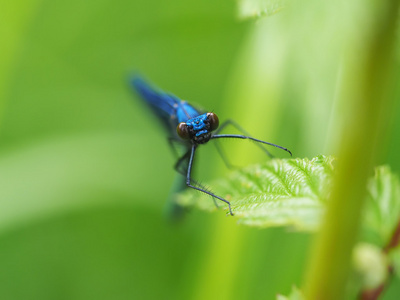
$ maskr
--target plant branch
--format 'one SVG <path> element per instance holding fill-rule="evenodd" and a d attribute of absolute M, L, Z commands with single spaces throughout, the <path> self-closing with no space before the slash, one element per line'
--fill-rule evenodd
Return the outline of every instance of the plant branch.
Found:
<path fill-rule="evenodd" d="M 338 170 L 325 218 L 312 255 L 306 281 L 305 291 L 306 299 L 314 300 L 319 299 L 345 299 L 345 289 L 350 272 L 351 254 L 359 230 L 361 215 L 365 197 L 365 187 L 368 175 L 372 170 L 377 156 L 378 146 L 382 144 L 382 132 L 388 124 L 385 118 L 385 112 L 391 109 L 393 100 L 389 97 L 388 93 L 392 79 L 391 67 L 393 63 L 393 53 L 396 23 L 399 5 L 398 0 L 388 0 L 380 2 L 374 1 L 365 6 L 365 11 L 357 11 L 358 6 L 348 6 L 353 8 L 351 16 L 360 32 L 354 32 L 348 36 L 348 47 L 344 61 L 344 82 L 340 97 L 344 112 L 340 145 Z"/>

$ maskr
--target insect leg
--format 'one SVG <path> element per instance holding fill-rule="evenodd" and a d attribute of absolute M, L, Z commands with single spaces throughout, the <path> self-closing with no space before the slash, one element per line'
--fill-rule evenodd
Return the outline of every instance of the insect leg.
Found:
<path fill-rule="evenodd" d="M 167 138 L 168 142 L 168 143 L 173 153 L 176 158 L 179 157 L 179 153 L 177 149 L 176 144 L 181 144 L 182 146 L 182 142 L 177 139 L 173 137 L 169 137 Z"/>
<path fill-rule="evenodd" d="M 220 145 L 218 140 L 216 140 L 214 144 L 216 148 L 224 163 L 228 169 L 232 169 L 234 166 L 232 165 L 227 157 L 224 152 Z"/>
<path fill-rule="evenodd" d="M 189 150 L 181 157 L 178 160 L 175 164 L 174 168 L 177 172 L 186 177 L 188 168 L 189 158 L 191 153 L 191 149 L 187 149 Z M 205 187 L 193 179 L 192 178 L 192 182 L 197 186 L 204 190 L 206 190 L 206 187 Z M 216 201 L 214 197 L 213 196 L 213 200 L 216 207 L 219 208 L 219 206 Z M 183 169 L 181 168 L 182 164 L 186 161 L 186 168 L 184 167 Z"/>
<path fill-rule="evenodd" d="M 189 159 L 191 151 L 191 149 L 187 149 L 189 150 L 185 152 L 185 154 L 180 157 L 177 161 L 174 166 L 174 168 L 176 171 L 184 176 L 186 176 L 187 168 L 186 166 L 186 170 L 182 169 L 181 168 L 182 163 Z"/>
<path fill-rule="evenodd" d="M 223 129 L 229 125 L 233 126 L 235 128 L 243 134 L 243 135 L 251 137 L 250 136 L 236 121 L 229 119 L 222 123 L 221 126 L 215 131 L 215 135 L 218 135 Z M 270 158 L 273 158 L 273 156 L 267 149 L 266 150 L 262 144 L 257 144 L 259 148 L 263 150 Z M 225 158 L 223 158 L 224 160 L 225 162 Z M 219 151 L 220 153 L 222 152 L 220 151 Z M 228 167 L 228 164 L 227 165 Z"/>
<path fill-rule="evenodd" d="M 193 162 L 195 151 L 197 146 L 193 144 L 191 149 L 189 162 L 187 171 L 186 182 L 187 186 L 191 188 L 195 189 L 201 192 L 205 193 L 226 203 L 229 207 L 229 211 L 232 216 L 233 216 L 233 213 L 231 209 L 231 205 L 230 202 L 216 195 L 211 192 L 204 189 L 200 187 L 197 187 L 191 184 L 192 180 L 191 177 L 191 173 Z"/>
<path fill-rule="evenodd" d="M 291 151 L 284 147 L 271 143 L 257 139 L 253 138 L 249 136 L 240 135 L 234 134 L 220 134 L 218 135 L 214 135 L 210 138 L 212 139 L 225 138 L 236 138 L 245 139 L 249 139 L 258 143 L 260 143 L 272 146 L 283 150 L 287 152 L 292 156 L 292 155 Z"/>

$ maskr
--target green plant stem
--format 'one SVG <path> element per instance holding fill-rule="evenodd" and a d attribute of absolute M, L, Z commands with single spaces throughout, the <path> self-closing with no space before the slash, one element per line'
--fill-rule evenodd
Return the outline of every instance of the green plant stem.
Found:
<path fill-rule="evenodd" d="M 394 34 L 399 5 L 399 1 L 393 0 L 380 3 L 376 0 L 370 8 L 369 16 L 362 16 L 371 21 L 359 36 L 355 36 L 351 49 L 346 53 L 343 90 L 340 98 L 346 111 L 347 118 L 343 127 L 339 152 L 338 170 L 333 191 L 331 195 L 325 219 L 313 250 L 305 284 L 305 291 L 306 299 L 344 299 L 346 285 L 350 269 L 350 257 L 358 233 L 361 213 L 364 201 L 366 181 L 373 168 L 378 148 L 382 143 L 383 131 L 386 124 L 384 113 L 390 109 L 392 101 L 387 93 L 389 89 L 392 77 L 390 72 L 393 61 Z"/>

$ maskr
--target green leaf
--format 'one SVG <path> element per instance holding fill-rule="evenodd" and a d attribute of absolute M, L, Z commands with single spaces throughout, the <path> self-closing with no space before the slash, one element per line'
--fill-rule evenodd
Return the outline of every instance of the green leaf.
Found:
<path fill-rule="evenodd" d="M 216 181 L 211 185 L 215 194 L 221 196 L 231 202 L 233 212 L 239 223 L 257 227 L 290 226 L 300 230 L 315 230 L 318 226 L 330 188 L 333 172 L 333 157 L 320 155 L 312 159 L 273 159 L 263 164 L 255 165 L 232 172 L 227 178 Z M 382 248 L 389 242 L 400 217 L 400 184 L 398 176 L 391 173 L 390 168 L 386 166 L 377 167 L 374 177 L 369 180 L 367 188 L 368 196 L 362 227 L 361 240 L 374 244 Z M 177 200 L 180 205 L 187 206 L 195 206 L 201 209 L 211 211 L 216 209 L 212 200 L 205 194 L 189 190 L 178 196 Z M 229 211 L 226 205 L 218 200 L 217 204 L 226 211 Z"/>
<path fill-rule="evenodd" d="M 128 205 L 132 204 L 150 207 L 160 207 L 155 202 L 147 198 L 148 190 L 139 180 L 141 176 L 151 176 L 152 172 L 146 168 L 146 161 L 141 162 L 132 160 L 132 154 L 135 150 L 138 156 L 146 156 L 146 148 L 137 147 L 137 140 L 144 139 L 143 134 L 112 133 L 95 133 L 67 136 L 20 145 L 18 149 L 1 149 L 0 154 L 0 233 L 31 221 L 50 217 L 67 211 L 98 205 L 113 204 Z M 136 168 L 140 168 L 143 172 L 136 172 Z M 156 141 L 151 147 L 157 146 Z M 134 204 L 131 199 L 137 199 Z M 162 168 L 167 168 L 166 163 Z"/>
<path fill-rule="evenodd" d="M 238 3 L 238 14 L 239 18 L 243 19 L 254 18 L 264 16 L 269 16 L 274 14 L 278 12 L 286 6 L 286 0 L 239 0 Z"/>
<path fill-rule="evenodd" d="M 302 293 L 297 287 L 293 286 L 290 295 L 288 296 L 287 297 L 282 295 L 278 294 L 276 299 L 279 300 L 301 300 L 305 299 Z"/>
<path fill-rule="evenodd" d="M 381 248 L 386 246 L 389 242 L 400 219 L 400 184 L 398 176 L 392 173 L 389 166 L 381 166 L 376 168 L 374 177 L 369 180 L 368 187 L 368 200 L 365 208 L 364 219 L 362 230 L 362 239 L 375 244 Z"/>
<path fill-rule="evenodd" d="M 318 225 L 321 214 L 328 195 L 328 188 L 333 170 L 333 157 L 321 155 L 310 160 L 306 159 L 274 159 L 260 165 L 255 165 L 233 172 L 227 179 L 219 181 L 212 185 L 213 191 L 231 202 L 233 212 L 240 223 L 252 226 L 264 227 L 273 226 L 292 226 L 298 229 L 308 230 L 313 229 Z M 187 191 L 177 198 L 180 205 L 189 206 L 194 205 L 201 209 L 208 210 L 216 210 L 213 201 L 202 193 Z M 225 204 L 223 208 L 227 210 Z"/>

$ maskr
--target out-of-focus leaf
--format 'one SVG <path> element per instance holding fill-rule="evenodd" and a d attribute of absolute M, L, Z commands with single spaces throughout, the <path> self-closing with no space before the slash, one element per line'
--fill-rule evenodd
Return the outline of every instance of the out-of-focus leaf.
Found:
<path fill-rule="evenodd" d="M 315 228 L 319 221 L 328 193 L 328 186 L 330 182 L 333 169 L 333 157 L 321 156 L 311 159 L 275 159 L 260 165 L 255 165 L 232 173 L 228 179 L 222 180 L 212 185 L 213 191 L 231 202 L 233 212 L 240 223 L 252 226 L 266 227 L 271 226 L 292 226 L 298 229 L 310 230 Z M 181 205 L 189 206 L 193 205 L 206 210 L 214 210 L 215 206 L 210 198 L 204 196 L 200 193 L 190 191 L 183 194 L 178 200 Z M 223 208 L 228 209 L 224 204 Z"/>
<path fill-rule="evenodd" d="M 254 17 L 268 16 L 272 15 L 278 12 L 286 6 L 286 0 L 238 0 L 238 17 L 241 19 L 256 18 Z"/>
<path fill-rule="evenodd" d="M 376 169 L 374 178 L 371 178 L 368 184 L 368 200 L 365 209 L 363 228 L 363 240 L 373 243 L 382 248 L 388 244 L 400 219 L 400 184 L 398 176 L 392 173 L 388 166 L 381 166 Z"/>
<path fill-rule="evenodd" d="M 287 297 L 282 295 L 278 294 L 276 299 L 279 300 L 301 300 L 305 299 L 302 293 L 297 287 L 293 286 L 290 295 L 288 296 Z"/>
<path fill-rule="evenodd" d="M 353 263 L 353 267 L 356 273 L 359 282 L 362 289 L 368 289 L 368 290 L 377 288 L 381 284 L 385 281 L 388 275 L 387 269 L 388 265 L 388 260 L 386 254 L 382 252 L 380 248 L 375 245 L 370 244 L 366 243 L 360 243 L 353 249 L 353 255 L 352 259 Z"/>
<path fill-rule="evenodd" d="M 99 205 L 99 201 L 114 204 L 121 199 L 142 199 L 138 206 L 151 206 L 155 204 L 151 197 L 148 197 L 148 190 L 139 180 L 141 176 L 152 176 L 153 170 L 146 168 L 148 159 L 135 160 L 131 157 L 133 152 L 140 157 L 144 157 L 151 147 L 157 147 L 156 142 L 151 141 L 144 147 L 136 143 L 144 136 L 122 133 L 113 133 L 109 133 L 72 135 L 68 137 L 62 137 L 40 141 L 13 149 L 0 151 L 0 232 L 13 226 L 44 218 L 73 209 Z M 163 199 L 159 199 L 159 204 L 163 203 Z M 124 205 L 131 205 L 128 200 Z M 166 164 L 161 167 L 168 169 Z"/>

